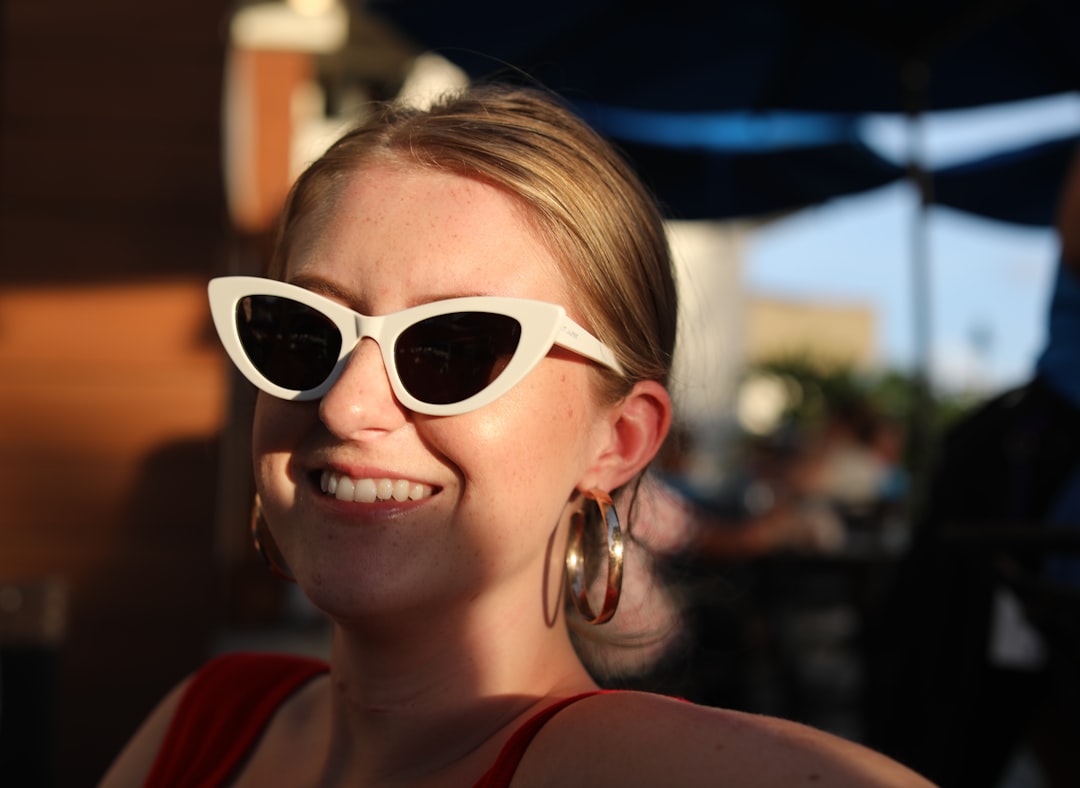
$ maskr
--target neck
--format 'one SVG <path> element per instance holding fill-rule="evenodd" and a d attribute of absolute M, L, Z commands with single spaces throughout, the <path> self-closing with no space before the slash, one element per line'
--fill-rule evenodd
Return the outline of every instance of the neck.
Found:
<path fill-rule="evenodd" d="M 408 781 L 420 781 L 424 775 L 449 775 L 456 765 L 475 779 L 490 765 L 503 742 L 520 721 L 552 700 L 596 687 L 572 649 L 561 613 L 548 622 L 540 609 L 530 610 L 480 600 L 456 608 L 468 612 L 410 621 L 336 623 L 331 661 L 329 762 L 352 777 L 363 774 L 386 781 L 395 774 Z M 504 591 L 499 598 L 521 599 Z"/>

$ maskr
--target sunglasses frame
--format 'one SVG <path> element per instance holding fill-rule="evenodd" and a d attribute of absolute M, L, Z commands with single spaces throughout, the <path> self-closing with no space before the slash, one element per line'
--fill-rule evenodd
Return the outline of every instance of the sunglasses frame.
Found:
<path fill-rule="evenodd" d="M 246 276 L 226 276 L 212 279 L 208 285 L 210 308 L 216 330 L 227 354 L 244 377 L 261 391 L 281 399 L 296 401 L 314 400 L 323 397 L 337 381 L 362 338 L 369 337 L 378 345 L 392 390 L 400 404 L 415 412 L 434 416 L 459 415 L 485 406 L 509 391 L 530 373 L 555 344 L 622 374 L 621 367 L 611 350 L 592 334 L 568 316 L 563 306 L 538 300 L 491 296 L 463 297 L 435 301 L 380 316 L 366 316 L 332 299 L 296 285 L 267 278 Z M 401 333 L 421 320 L 461 312 L 483 312 L 512 317 L 521 327 L 520 341 L 508 364 L 490 384 L 475 394 L 459 402 L 440 404 L 423 402 L 407 391 L 398 374 L 394 356 L 394 345 Z M 293 300 L 319 312 L 334 324 L 342 338 L 341 350 L 333 368 L 324 381 L 314 388 L 300 390 L 284 388 L 267 379 L 252 363 L 243 348 L 236 319 L 237 304 L 245 297 L 258 295 L 271 296 Z"/>

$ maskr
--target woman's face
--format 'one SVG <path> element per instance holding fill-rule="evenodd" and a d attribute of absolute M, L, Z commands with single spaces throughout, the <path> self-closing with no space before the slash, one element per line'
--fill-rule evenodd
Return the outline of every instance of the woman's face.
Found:
<path fill-rule="evenodd" d="M 399 613 L 423 605 L 476 601 L 491 593 L 516 589 L 540 611 L 546 555 L 561 556 L 562 540 L 551 538 L 577 485 L 588 484 L 588 471 L 609 436 L 608 409 L 597 402 L 591 363 L 555 348 L 518 386 L 491 404 L 460 416 L 430 417 L 407 411 L 394 399 L 381 358 L 371 339 L 363 339 L 334 387 L 320 401 L 293 403 L 260 394 L 254 424 L 254 468 L 267 522 L 300 584 L 317 605 L 338 617 Z M 285 279 L 329 296 L 364 314 L 380 315 L 435 300 L 468 295 L 514 296 L 556 302 L 576 313 L 558 265 L 512 198 L 496 188 L 457 175 L 384 164 L 361 171 L 347 182 L 326 221 L 307 223 L 293 246 Z M 368 503 L 342 500 L 322 489 L 331 476 L 340 488 L 388 480 L 398 495 Z"/>

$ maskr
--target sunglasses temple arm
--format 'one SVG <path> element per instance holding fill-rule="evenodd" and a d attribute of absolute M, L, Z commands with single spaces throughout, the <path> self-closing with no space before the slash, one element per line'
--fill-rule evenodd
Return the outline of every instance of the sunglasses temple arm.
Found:
<path fill-rule="evenodd" d="M 622 375 L 623 370 L 611 349 L 569 317 L 564 317 L 556 336 L 555 344 L 606 366 Z"/>

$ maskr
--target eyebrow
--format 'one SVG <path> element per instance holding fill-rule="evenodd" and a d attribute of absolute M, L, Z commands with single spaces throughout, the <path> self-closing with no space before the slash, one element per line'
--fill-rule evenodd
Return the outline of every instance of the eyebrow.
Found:
<path fill-rule="evenodd" d="M 329 281 L 316 276 L 302 275 L 292 279 L 286 280 L 288 283 L 346 303 L 355 303 L 359 300 L 344 289 Z"/>
<path fill-rule="evenodd" d="M 317 276 L 307 275 L 301 275 L 295 278 L 287 280 L 289 283 L 336 300 L 363 314 L 368 314 L 361 306 L 364 301 L 354 293 L 345 289 L 330 281 Z M 425 304 L 465 297 L 490 297 L 495 294 L 473 290 L 435 295 L 430 294 L 414 300 L 410 300 L 404 308 L 409 308 Z"/>

